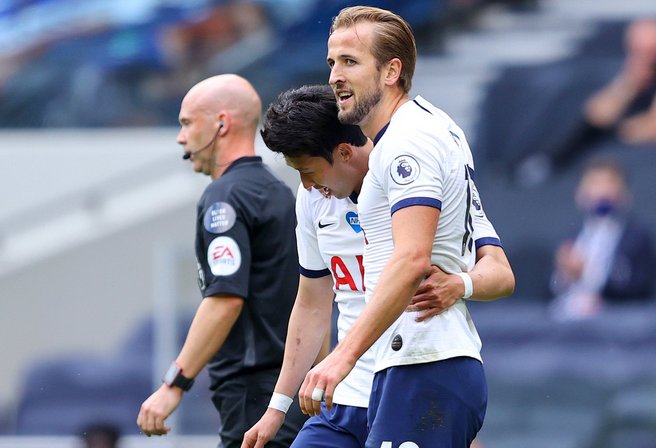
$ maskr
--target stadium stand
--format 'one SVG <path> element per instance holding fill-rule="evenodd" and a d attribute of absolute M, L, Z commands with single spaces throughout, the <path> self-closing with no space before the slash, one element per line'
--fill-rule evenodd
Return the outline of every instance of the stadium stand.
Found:
<path fill-rule="evenodd" d="M 560 322 L 554 320 L 546 304 L 554 250 L 561 239 L 576 232 L 581 221 L 572 196 L 583 161 L 581 156 L 543 184 L 523 189 L 513 176 L 516 161 L 567 133 L 570 125 L 576 121 L 585 98 L 612 78 L 623 62 L 622 37 L 627 20 L 604 20 L 595 24 L 593 34 L 580 42 L 571 57 L 540 64 L 514 64 L 501 67 L 499 76 L 487 87 L 480 113 L 473 150 L 484 170 L 477 170 L 477 180 L 488 215 L 498 228 L 517 279 L 515 296 L 490 305 L 471 303 L 472 314 L 483 341 L 483 354 L 489 386 L 490 400 L 485 424 L 479 438 L 485 448 L 543 447 L 606 448 L 654 446 L 656 384 L 653 348 L 656 343 L 656 329 L 652 317 L 656 309 L 656 301 L 607 304 L 599 315 L 587 320 Z M 598 142 L 589 152 L 608 154 L 622 160 L 627 167 L 631 187 L 634 192 L 633 211 L 642 222 L 656 229 L 656 211 L 649 205 L 656 183 L 652 174 L 656 153 L 653 145 L 629 146 L 609 137 Z"/>
<path fill-rule="evenodd" d="M 483 352 L 490 397 L 486 419 L 480 438 L 485 448 L 556 447 L 614 447 L 654 446 L 646 444 L 606 444 L 613 437 L 626 437 L 631 428 L 652 431 L 656 422 L 653 403 L 656 397 L 655 360 L 651 354 L 656 340 L 656 327 L 651 317 L 656 310 L 656 305 L 620 305 L 609 307 L 593 319 L 564 323 L 554 321 L 540 303 L 511 298 L 491 306 L 473 303 L 470 308 L 484 343 Z"/>
<path fill-rule="evenodd" d="M 570 195 L 576 186 L 578 163 L 564 171 L 551 182 L 532 189 L 518 189 L 508 177 L 515 159 L 533 150 L 529 141 L 553 139 L 558 130 L 565 130 L 573 115 L 574 105 L 613 76 L 622 59 L 621 37 L 626 20 L 601 21 L 592 36 L 582 41 L 573 56 L 550 63 L 506 65 L 487 90 L 473 148 L 477 162 L 477 180 L 487 212 L 500 233 L 518 281 L 515 296 L 492 304 L 471 304 L 472 314 L 484 343 L 483 354 L 489 386 L 490 402 L 480 440 L 484 448 L 645 448 L 655 446 L 656 361 L 652 353 L 656 342 L 655 303 L 610 305 L 592 319 L 573 322 L 555 322 L 546 309 L 547 287 L 554 248 L 563 235 L 571 234 L 578 226 L 578 214 Z M 152 356 L 152 324 L 147 320 L 136 327 L 121 351 L 109 359 L 87 358 L 78 355 L 48 360 L 33 366 L 19 408 L 15 431 L 20 434 L 75 434 L 89 418 L 116 421 L 127 435 L 137 433 L 134 417 L 141 402 L 152 390 L 152 373 L 143 360 Z M 323 66 L 323 47 L 330 15 L 310 7 L 308 25 L 292 22 L 277 30 L 279 38 L 286 38 L 295 59 L 261 59 L 244 69 L 245 76 L 259 76 L 262 88 L 273 95 L 282 88 L 277 83 L 324 82 L 326 72 L 305 72 L 305 63 L 319 71 Z M 628 148 L 611 141 L 604 141 L 594 150 L 620 156 L 630 169 L 636 215 L 656 228 L 656 208 L 652 207 L 656 181 L 652 173 L 656 154 L 651 147 Z M 207 386 L 197 383 L 193 395 L 183 402 L 182 425 L 184 432 L 215 432 L 218 422 L 208 397 L 200 394 Z M 130 383 L 131 396 L 116 394 L 112 387 Z M 408 17 L 427 18 L 408 9 Z M 106 410 L 98 406 L 98 402 L 107 402 Z"/>
<path fill-rule="evenodd" d="M 17 411 L 15 435 L 78 435 L 83 427 L 98 423 L 115 425 L 123 435 L 140 434 L 136 422 L 136 416 L 143 400 L 149 396 L 153 388 L 153 372 L 149 360 L 153 360 L 153 320 L 147 317 L 134 329 L 118 352 L 110 358 L 102 358 L 79 355 L 59 356 L 33 364 L 26 375 L 25 386 Z M 211 401 L 208 372 L 204 371 L 198 376 L 196 383 L 180 407 L 180 427 L 176 429 L 178 434 L 216 434 L 220 421 Z M 180 347 L 191 321 L 192 315 L 187 315 L 179 319 Z"/>
<path fill-rule="evenodd" d="M 353 3 L 343 0 L 319 1 L 282 1 L 258 0 L 235 2 L 226 0 L 158 1 L 143 3 L 58 0 L 49 2 L 12 2 L 0 12 L 0 42 L 6 44 L 0 55 L 5 67 L 0 73 L 0 127 L 90 127 L 168 125 L 176 122 L 179 104 L 189 84 L 214 73 L 237 72 L 251 81 L 267 104 L 281 91 L 301 84 L 325 82 L 327 75 L 325 60 L 325 42 L 332 17 L 343 7 Z M 450 17 L 471 15 L 488 0 L 431 0 L 381 0 L 375 4 L 399 13 L 409 21 L 419 38 L 434 43 L 446 27 Z M 53 16 L 49 20 L 41 19 L 45 33 L 35 34 L 29 23 L 41 13 Z M 530 0 L 506 0 L 511 4 L 534 3 Z"/>
<path fill-rule="evenodd" d="M 574 131 L 574 127 L 579 123 L 582 105 L 591 94 L 605 85 L 619 70 L 623 62 L 622 36 L 626 25 L 625 21 L 600 22 L 595 33 L 581 42 L 578 49 L 568 58 L 542 64 L 516 65 L 504 67 L 495 82 L 489 86 L 481 107 L 480 120 L 477 126 L 475 152 L 479 160 L 498 175 L 512 178 L 515 169 L 522 158 L 556 144 Z"/>

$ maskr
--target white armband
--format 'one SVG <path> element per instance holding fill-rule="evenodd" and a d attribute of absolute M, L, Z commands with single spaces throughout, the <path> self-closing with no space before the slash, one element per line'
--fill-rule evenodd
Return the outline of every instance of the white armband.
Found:
<path fill-rule="evenodd" d="M 473 292 L 473 282 L 471 277 L 468 273 L 464 272 L 463 272 L 455 274 L 461 277 L 464 283 L 464 294 L 462 298 L 466 299 L 472 296 Z"/>
<path fill-rule="evenodd" d="M 270 402 L 268 406 L 270 408 L 276 409 L 286 413 L 293 401 L 293 399 L 283 394 L 273 392 Z"/>

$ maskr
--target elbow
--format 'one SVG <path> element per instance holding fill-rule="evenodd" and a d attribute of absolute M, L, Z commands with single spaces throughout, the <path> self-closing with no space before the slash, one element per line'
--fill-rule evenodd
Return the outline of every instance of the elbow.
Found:
<path fill-rule="evenodd" d="M 491 301 L 507 297 L 513 294 L 515 289 L 515 278 L 512 271 L 509 267 L 501 274 L 496 276 L 494 280 L 494 285 L 488 285 L 490 286 L 482 289 L 486 290 L 479 292 L 478 299 L 476 300 Z M 475 292 L 476 294 L 476 287 Z"/>
<path fill-rule="evenodd" d="M 508 283 L 507 288 L 505 292 L 505 297 L 509 296 L 513 294 L 515 289 L 515 279 L 513 275 Z"/>
<path fill-rule="evenodd" d="M 505 277 L 504 288 L 502 288 L 503 295 L 500 297 L 507 297 L 513 294 L 515 289 L 515 277 L 513 271 L 509 268 L 507 273 Z"/>
<path fill-rule="evenodd" d="M 424 279 L 430 275 L 431 269 L 431 261 L 430 256 L 414 253 L 416 254 L 409 254 L 402 260 L 401 269 L 409 274 L 413 283 L 420 284 Z"/>

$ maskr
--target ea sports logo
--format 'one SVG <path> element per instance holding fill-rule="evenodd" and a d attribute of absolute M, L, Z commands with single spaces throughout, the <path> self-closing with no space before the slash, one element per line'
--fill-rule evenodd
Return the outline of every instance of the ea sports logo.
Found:
<path fill-rule="evenodd" d="M 207 261 L 211 271 L 216 276 L 224 276 L 234 274 L 238 270 L 241 265 L 241 253 L 239 247 L 234 239 L 225 236 L 216 238 L 209 244 L 207 252 Z"/>

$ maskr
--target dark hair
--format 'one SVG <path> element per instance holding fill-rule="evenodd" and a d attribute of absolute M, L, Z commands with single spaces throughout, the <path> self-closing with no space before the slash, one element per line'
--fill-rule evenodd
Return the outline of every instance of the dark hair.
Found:
<path fill-rule="evenodd" d="M 280 94 L 276 102 L 270 104 L 264 117 L 261 135 L 267 147 L 271 150 L 282 154 L 286 157 L 297 157 L 306 155 L 312 157 L 322 157 L 332 164 L 333 160 L 333 151 L 340 143 L 347 143 L 357 146 L 363 146 L 367 139 L 358 126 L 339 123 L 337 115 L 338 111 L 335 96 L 330 86 L 324 85 L 302 86 L 301 88 L 289 90 Z"/>

